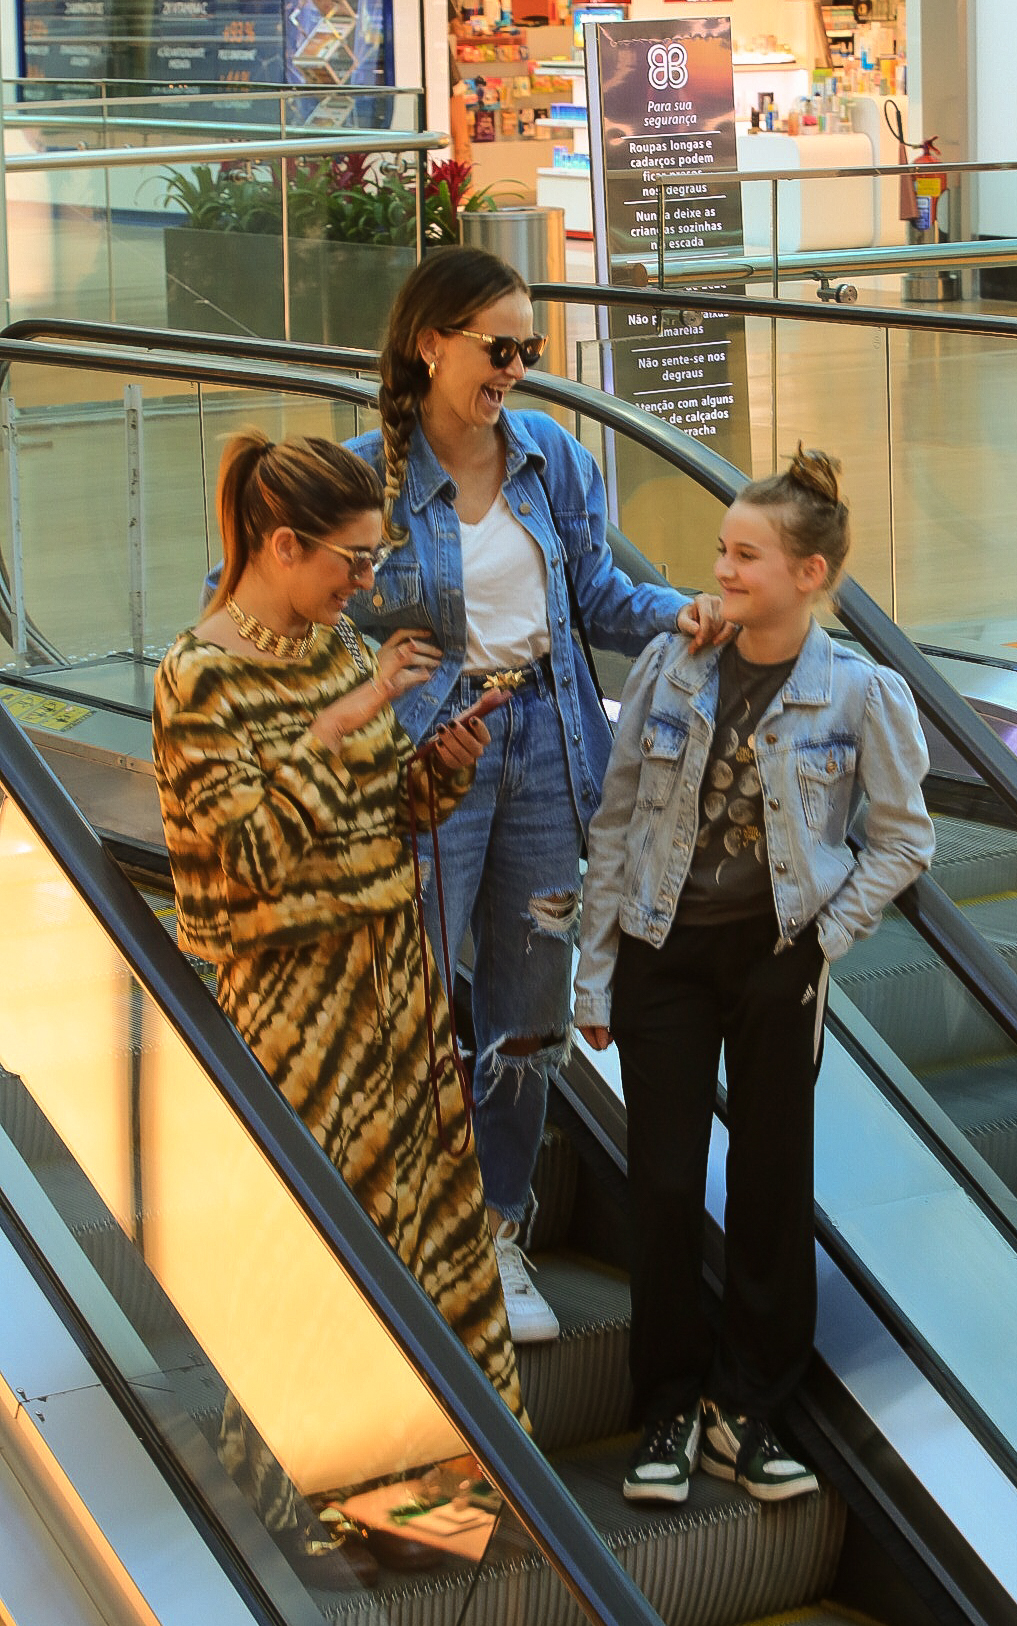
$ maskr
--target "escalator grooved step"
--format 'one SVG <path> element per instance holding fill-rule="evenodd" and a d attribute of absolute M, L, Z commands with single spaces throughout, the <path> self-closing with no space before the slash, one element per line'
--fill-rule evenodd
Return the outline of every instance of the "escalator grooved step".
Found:
<path fill-rule="evenodd" d="M 596 1262 L 569 1254 L 537 1255 L 533 1279 L 554 1310 L 562 1330 L 561 1339 L 516 1347 L 521 1383 L 537 1443 L 546 1451 L 612 1436 L 627 1425 L 630 1397 L 628 1370 L 629 1291 L 624 1275 Z"/>
<path fill-rule="evenodd" d="M 667 1626 L 729 1626 L 730 1622 L 769 1618 L 819 1602 L 833 1584 L 846 1513 L 840 1499 L 828 1489 L 781 1504 L 759 1504 L 742 1491 L 697 1474 L 686 1505 L 652 1512 L 625 1502 L 620 1489 L 623 1467 L 633 1441 L 627 1436 L 554 1459 L 555 1470 Z M 348 1598 L 318 1596 L 328 1617 L 362 1626 L 457 1626 L 468 1594 L 470 1621 L 498 1620 L 500 1626 L 578 1626 L 587 1620 L 537 1551 L 527 1545 L 513 1519 L 493 1537 L 485 1563 L 475 1581 L 470 1567 L 456 1563 L 418 1579 L 409 1577 Z"/>

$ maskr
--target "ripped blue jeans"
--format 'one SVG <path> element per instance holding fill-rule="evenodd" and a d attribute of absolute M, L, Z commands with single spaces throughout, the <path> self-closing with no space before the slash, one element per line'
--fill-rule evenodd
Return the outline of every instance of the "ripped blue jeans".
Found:
<path fill-rule="evenodd" d="M 570 1042 L 571 971 L 578 923 L 580 828 L 569 784 L 559 712 L 545 674 L 538 669 L 537 678 L 484 718 L 493 739 L 478 763 L 476 783 L 438 833 L 450 956 L 453 966 L 470 930 L 473 938 L 472 1010 L 476 1043 L 474 1078 L 476 1147 L 488 1203 L 509 1220 L 523 1221 L 529 1205 L 532 1175 L 544 1127 L 548 1070 L 564 1062 Z M 429 939 L 440 959 L 440 930 L 430 841 L 421 839 L 420 852 L 428 862 L 425 911 Z M 460 710 L 472 698 L 464 681 L 453 691 L 447 711 Z M 537 1045 L 528 1055 L 506 1053 L 515 1040 Z"/>

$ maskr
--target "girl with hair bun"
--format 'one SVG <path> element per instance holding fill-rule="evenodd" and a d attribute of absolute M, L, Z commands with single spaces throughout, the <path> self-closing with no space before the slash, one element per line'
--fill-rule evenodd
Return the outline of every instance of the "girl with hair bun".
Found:
<path fill-rule="evenodd" d="M 563 1064 L 571 1043 L 570 984 L 579 905 L 579 858 L 585 830 L 597 804 L 612 737 L 573 629 L 570 580 L 593 645 L 637 656 L 656 633 L 678 627 L 696 642 L 723 633 L 712 596 L 691 601 L 666 587 L 634 583 L 614 565 L 607 541 L 604 481 L 591 454 L 543 411 L 506 411 L 507 396 L 544 352 L 526 285 L 513 267 L 479 247 L 451 247 L 428 253 L 403 286 L 392 310 L 381 361 L 380 428 L 349 443 L 385 480 L 385 535 L 397 546 L 373 584 L 350 607 L 360 626 L 378 638 L 400 626 L 428 627 L 442 659 L 429 681 L 395 703 L 400 720 L 415 741 L 492 686 L 505 691 L 507 702 L 489 718 L 492 736 L 473 789 L 442 830 L 440 850 L 449 941 L 455 951 L 472 932 L 475 1123 L 477 1146 L 514 1340 L 536 1341 L 558 1336 L 557 1318 L 528 1275 L 518 1239 L 531 1209 L 531 1181 L 543 1131 L 549 1071 Z M 425 897 L 431 936 L 439 930 L 438 900 L 432 886 Z"/>
<path fill-rule="evenodd" d="M 371 587 L 383 559 L 381 482 L 369 465 L 326 439 L 292 439 L 274 445 L 255 430 L 230 441 L 221 462 L 217 499 L 224 558 L 219 585 L 196 628 L 180 634 L 161 662 L 155 683 L 154 760 L 176 895 L 179 946 L 216 964 L 219 1002 L 365 1209 L 519 1418 L 526 1421 L 477 1161 L 472 1147 L 456 1156 L 468 1125 L 450 1057 L 449 1013 L 438 976 L 431 975 L 430 998 L 435 1048 L 441 1072 L 442 1135 L 432 1100 L 427 1001 L 416 916 L 413 865 L 405 842 L 411 810 L 426 825 L 430 800 L 425 776 L 391 703 L 432 678 L 442 654 L 426 632 L 402 628 L 372 653 L 344 612 L 352 594 Z M 438 817 L 446 817 L 469 788 L 489 734 L 479 719 L 446 727 L 431 751 Z M 297 1538 L 292 1485 L 262 1467 L 250 1473 L 267 1526 L 280 1537 Z M 227 1408 L 221 1450 L 231 1460 L 248 1461 L 234 1409 Z M 312 1546 L 302 1571 L 317 1584 L 331 1584 Z"/>
<path fill-rule="evenodd" d="M 803 1376 L 811 1354 L 816 1307 L 813 1217 L 813 1095 L 820 1062 L 829 965 L 877 927 L 884 907 L 930 863 L 935 839 L 919 788 L 929 760 L 912 696 L 898 675 L 829 638 L 812 613 L 843 565 L 850 537 L 836 461 L 800 446 L 787 471 L 745 486 L 724 516 L 715 571 L 724 615 L 739 631 L 726 647 L 697 649 L 669 634 L 654 640 L 629 676 L 599 812 L 591 825 L 576 991 L 576 1023 L 594 1049 L 617 1041 L 628 1117 L 628 1180 L 633 1230 L 630 1364 L 634 1388 L 633 1422 L 644 1431 L 622 1487 L 629 1500 L 683 1502 L 696 1466 L 769 1501 L 816 1489 L 816 1475 L 780 1445 L 771 1424 Z M 702 1304 L 702 1246 L 708 1149 L 721 1050 L 725 1058 L 728 1139 L 723 1302 L 715 1332 Z M 868 810 L 857 854 L 846 839 L 863 796 Z"/>

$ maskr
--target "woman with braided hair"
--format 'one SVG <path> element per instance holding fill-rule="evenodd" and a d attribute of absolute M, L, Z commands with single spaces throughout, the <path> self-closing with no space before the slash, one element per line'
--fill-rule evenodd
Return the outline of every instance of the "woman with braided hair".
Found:
<path fill-rule="evenodd" d="M 449 943 L 457 951 L 472 930 L 476 1142 L 513 1338 L 519 1341 L 557 1337 L 557 1318 L 527 1276 L 517 1239 L 531 1202 L 531 1180 L 544 1125 L 548 1071 L 564 1062 L 570 1043 L 570 976 L 579 911 L 579 855 L 598 798 L 612 738 L 571 626 L 568 577 L 594 644 L 636 656 L 655 633 L 680 629 L 697 645 L 721 630 L 716 598 L 691 601 L 668 588 L 634 584 L 614 566 L 606 537 L 605 491 L 596 463 L 571 435 L 543 413 L 505 411 L 506 397 L 543 352 L 526 283 L 507 263 L 477 247 L 432 250 L 410 276 L 393 306 L 381 360 L 380 428 L 349 443 L 385 480 L 384 529 L 393 551 L 349 608 L 362 629 L 381 639 L 400 627 L 425 628 L 442 656 L 427 680 L 393 702 L 402 727 L 418 741 L 487 689 L 502 687 L 510 698 L 488 718 L 492 740 L 478 765 L 475 786 L 442 827 L 440 852 Z M 431 885 L 425 899 L 432 941 L 439 930 L 438 900 Z"/>

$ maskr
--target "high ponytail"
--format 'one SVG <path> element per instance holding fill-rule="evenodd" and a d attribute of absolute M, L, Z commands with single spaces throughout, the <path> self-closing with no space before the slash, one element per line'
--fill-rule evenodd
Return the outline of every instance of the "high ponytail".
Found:
<path fill-rule="evenodd" d="M 828 563 L 826 588 L 833 588 L 846 558 L 850 543 L 848 508 L 841 496 L 839 482 L 840 462 L 820 450 L 805 449 L 800 441 L 787 471 L 752 482 L 738 493 L 737 502 L 775 510 L 774 520 L 790 555 L 803 559 L 819 553 Z"/>
<path fill-rule="evenodd" d="M 278 527 L 290 527 L 302 541 L 327 537 L 349 520 L 383 507 L 383 490 L 375 471 L 362 459 L 323 437 L 293 437 L 275 444 L 259 429 L 247 428 L 228 441 L 221 460 L 216 495 L 218 521 L 223 548 L 223 567 L 218 586 L 204 613 L 209 614 L 220 608 L 234 591 L 250 561 L 258 554 L 267 539 Z"/>

